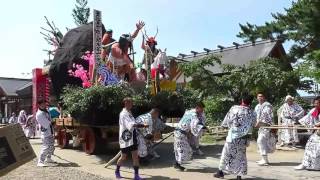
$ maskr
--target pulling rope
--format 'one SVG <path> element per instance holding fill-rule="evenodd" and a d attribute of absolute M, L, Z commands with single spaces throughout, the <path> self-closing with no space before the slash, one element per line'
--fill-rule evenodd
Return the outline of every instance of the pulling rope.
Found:
<path fill-rule="evenodd" d="M 110 165 L 119 159 L 121 155 L 121 151 L 120 151 L 115 155 L 117 156 L 115 156 L 110 160 L 106 163 L 105 168 L 109 167 Z M 154 144 L 153 144 L 151 148 L 153 149 L 167 139 L 175 133 L 170 133 L 169 135 L 164 138 L 160 141 Z"/>
<path fill-rule="evenodd" d="M 320 127 L 313 127 L 297 126 L 286 126 L 278 125 L 275 125 L 271 126 L 261 126 L 261 128 L 272 129 L 290 129 L 305 130 L 320 130 Z"/>

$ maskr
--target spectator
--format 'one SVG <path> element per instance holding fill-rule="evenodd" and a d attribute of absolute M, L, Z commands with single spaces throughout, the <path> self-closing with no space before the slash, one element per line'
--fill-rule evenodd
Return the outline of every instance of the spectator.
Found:
<path fill-rule="evenodd" d="M 19 121 L 18 120 L 16 115 L 13 111 L 12 114 L 10 118 L 9 119 L 9 124 L 15 124 Z"/>

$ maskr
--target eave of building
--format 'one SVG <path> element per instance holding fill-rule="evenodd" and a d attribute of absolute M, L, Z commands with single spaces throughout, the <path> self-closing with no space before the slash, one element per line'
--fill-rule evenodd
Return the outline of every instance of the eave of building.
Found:
<path fill-rule="evenodd" d="M 279 56 L 278 58 L 284 58 L 286 54 L 281 41 L 277 40 L 261 40 L 263 41 L 258 41 L 254 43 L 250 43 L 240 44 L 237 46 L 226 47 L 222 49 L 211 50 L 206 52 L 195 53 L 186 55 L 179 55 L 176 57 L 170 57 L 170 59 L 173 59 L 179 63 L 186 63 L 198 60 L 206 56 L 213 55 L 221 56 L 220 57 L 222 64 L 245 65 L 249 64 L 251 60 L 252 61 L 257 60 L 263 58 L 272 56 L 272 52 L 275 52 L 275 50 L 278 50 Z M 222 69 L 220 65 L 213 66 L 207 68 L 211 71 L 215 74 L 219 74 L 222 73 Z M 181 82 L 184 78 L 182 73 L 178 73 L 174 79 Z"/>

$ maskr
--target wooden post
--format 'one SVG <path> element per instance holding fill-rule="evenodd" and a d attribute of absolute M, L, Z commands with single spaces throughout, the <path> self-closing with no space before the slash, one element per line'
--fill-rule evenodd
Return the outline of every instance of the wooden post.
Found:
<path fill-rule="evenodd" d="M 93 20 L 94 18 L 93 25 L 93 50 L 95 61 L 93 73 L 91 79 L 93 83 L 94 81 L 96 85 L 97 83 L 97 70 L 101 65 L 101 57 L 102 39 L 102 24 L 101 11 L 95 10 L 94 9 L 93 16 Z"/>
<path fill-rule="evenodd" d="M 278 119 L 278 125 L 279 125 L 283 124 L 280 122 L 282 121 L 281 116 L 281 112 L 283 107 L 282 106 L 278 109 L 277 113 Z M 278 136 L 278 142 L 281 142 L 281 130 L 277 132 Z"/>
<path fill-rule="evenodd" d="M 160 83 L 159 72 L 156 68 L 155 82 L 155 91 L 156 93 L 154 94 L 158 94 L 160 91 Z"/>

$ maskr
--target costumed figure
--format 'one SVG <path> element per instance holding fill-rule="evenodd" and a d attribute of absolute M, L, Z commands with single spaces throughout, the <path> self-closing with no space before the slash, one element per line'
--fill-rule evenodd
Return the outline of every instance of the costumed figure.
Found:
<path fill-rule="evenodd" d="M 233 105 L 227 114 L 224 119 L 221 126 L 229 129 L 227 134 L 226 141 L 223 148 L 219 165 L 219 171 L 213 176 L 217 178 L 224 178 L 224 171 L 228 171 L 226 172 L 237 175 L 237 179 L 239 180 L 242 176 L 247 174 L 247 164 L 246 149 L 249 144 L 250 138 L 249 140 L 249 135 L 256 122 L 256 117 L 254 111 L 250 107 L 251 103 L 253 99 L 253 96 L 247 95 L 242 96 L 242 101 L 241 105 Z"/>
<path fill-rule="evenodd" d="M 311 130 L 312 133 L 308 140 L 308 141 L 305 147 L 304 157 L 303 158 L 302 163 L 294 168 L 296 170 L 301 170 L 305 169 L 314 170 L 320 170 L 320 130 Z M 314 99 L 314 108 L 305 116 L 301 119 L 299 121 L 301 124 L 307 127 L 312 128 L 320 128 L 320 96 L 319 96 Z"/>
<path fill-rule="evenodd" d="M 114 42 L 115 42 L 115 39 L 112 38 L 113 32 L 113 30 L 112 29 L 108 29 L 107 31 L 106 29 L 106 33 L 103 36 L 102 41 L 102 45 L 108 45 L 108 46 L 102 49 L 101 54 L 101 59 L 104 61 L 106 61 L 106 58 L 110 56 L 109 55 L 111 51 L 111 46 L 113 45 L 109 45 Z"/>
<path fill-rule="evenodd" d="M 156 57 L 155 56 L 154 61 L 151 65 L 151 76 L 153 80 L 157 75 L 157 70 L 160 74 L 160 79 L 164 79 L 168 77 L 168 75 L 166 73 L 166 65 L 168 62 L 168 58 L 166 54 L 166 50 L 163 52 L 159 50 L 160 51 Z"/>
<path fill-rule="evenodd" d="M 125 79 L 125 75 L 129 75 L 135 74 L 134 66 L 133 62 L 130 58 L 128 52 L 130 47 L 132 50 L 132 42 L 134 39 L 138 34 L 141 29 L 145 24 L 141 21 L 140 21 L 136 24 L 136 28 L 137 27 L 135 31 L 132 35 L 126 34 L 121 35 L 121 36 L 118 43 L 113 44 L 111 48 L 111 52 L 107 63 L 109 68 L 111 69 L 114 74 L 118 77 L 118 79 L 124 80 Z M 128 81 L 130 81 L 131 80 L 129 76 Z"/>
<path fill-rule="evenodd" d="M 37 166 L 39 167 L 43 167 L 47 166 L 47 163 L 57 163 L 50 158 L 53 154 L 55 149 L 54 144 L 54 130 L 53 128 L 51 119 L 50 114 L 46 107 L 46 102 L 43 100 L 39 100 L 38 103 L 39 108 L 37 111 L 36 116 L 36 120 L 38 123 L 40 127 L 41 132 L 42 146 Z"/>
<path fill-rule="evenodd" d="M 176 161 L 173 167 L 181 171 L 184 171 L 185 169 L 181 164 L 192 159 L 193 150 L 192 150 L 189 139 L 192 135 L 197 136 L 201 133 L 203 129 L 207 128 L 202 124 L 200 119 L 202 114 L 204 110 L 204 104 L 202 103 L 198 103 L 195 109 L 192 109 L 185 112 L 185 113 L 179 122 L 176 129 L 174 133 L 174 147 L 175 159 Z"/>
<path fill-rule="evenodd" d="M 146 128 L 149 126 L 147 125 L 141 124 L 137 124 L 131 112 L 132 106 L 133 106 L 133 102 L 131 98 L 125 98 L 123 101 L 124 107 L 120 114 L 119 119 L 119 141 L 121 152 L 121 156 L 117 162 L 117 166 L 115 172 L 116 179 L 117 178 L 122 178 L 120 174 L 120 168 L 129 155 L 131 155 L 132 156 L 134 172 L 134 180 L 139 180 L 141 179 L 139 175 L 139 164 L 138 149 L 137 128 Z"/>
<path fill-rule="evenodd" d="M 145 33 L 142 40 L 142 44 L 141 47 L 145 52 L 142 63 L 143 64 L 145 65 L 147 71 L 150 71 L 150 67 L 153 63 L 155 58 L 158 54 L 160 51 L 156 48 L 157 42 L 155 38 L 156 38 L 158 32 L 158 28 L 155 36 L 153 37 L 148 37 L 146 33 L 145 31 Z M 146 42 L 145 43 L 145 38 L 147 38 Z"/>
<path fill-rule="evenodd" d="M 281 110 L 280 117 L 281 115 L 281 122 L 283 126 L 292 126 L 295 124 L 297 124 L 299 119 L 303 117 L 304 113 L 304 111 L 302 107 L 295 103 L 294 104 L 294 99 L 292 96 L 288 95 L 285 99 L 285 104 L 282 105 Z M 295 129 L 283 129 L 280 134 L 281 136 L 281 146 L 286 145 L 292 144 L 294 146 L 299 142 L 297 130 Z"/>
<path fill-rule="evenodd" d="M 276 140 L 275 133 L 269 129 L 263 128 L 259 128 L 258 135 L 257 143 L 260 155 L 263 157 L 260 161 L 257 161 L 258 165 L 268 165 L 269 161 L 268 160 L 268 154 L 274 152 L 276 148 Z M 273 123 L 273 114 L 272 105 L 268 102 L 265 99 L 265 98 L 264 94 L 258 92 L 257 96 L 258 104 L 255 108 L 255 112 L 257 117 L 257 122 L 256 127 L 265 126 L 271 126 Z"/>

